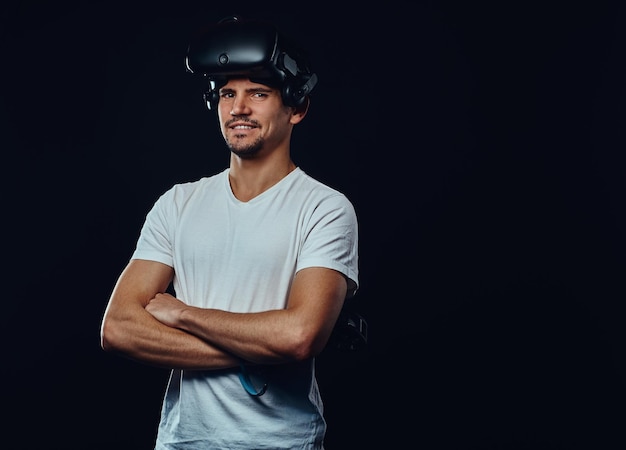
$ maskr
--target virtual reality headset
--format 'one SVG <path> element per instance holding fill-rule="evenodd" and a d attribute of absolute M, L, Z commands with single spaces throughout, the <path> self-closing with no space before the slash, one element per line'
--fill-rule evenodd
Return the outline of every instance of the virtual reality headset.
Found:
<path fill-rule="evenodd" d="M 230 17 L 202 30 L 194 36 L 189 44 L 185 60 L 186 67 L 189 72 L 201 74 L 209 79 L 208 91 L 204 95 L 209 109 L 215 109 L 219 100 L 219 88 L 225 84 L 230 77 L 246 77 L 256 82 L 280 88 L 283 101 L 287 106 L 297 106 L 301 105 L 317 83 L 317 75 L 311 71 L 305 54 L 272 25 L 261 20 L 243 20 L 237 17 Z"/>

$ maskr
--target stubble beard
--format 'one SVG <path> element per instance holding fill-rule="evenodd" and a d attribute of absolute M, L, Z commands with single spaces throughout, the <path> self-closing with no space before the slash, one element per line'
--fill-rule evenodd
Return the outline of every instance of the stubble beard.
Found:
<path fill-rule="evenodd" d="M 237 145 L 236 140 L 237 140 L 237 136 L 234 137 L 235 143 L 231 140 L 227 140 L 227 145 L 231 152 L 237 156 L 243 159 L 251 159 L 258 155 L 262 148 L 264 144 L 264 140 L 259 137 L 253 142 L 249 144 L 245 145 Z"/>

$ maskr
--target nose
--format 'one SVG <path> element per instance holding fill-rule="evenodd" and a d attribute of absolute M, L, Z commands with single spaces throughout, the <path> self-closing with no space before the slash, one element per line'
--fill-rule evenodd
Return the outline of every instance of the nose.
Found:
<path fill-rule="evenodd" d="M 236 96 L 232 102 L 231 108 L 230 115 L 234 116 L 245 115 L 249 114 L 249 108 L 246 101 L 245 96 Z"/>

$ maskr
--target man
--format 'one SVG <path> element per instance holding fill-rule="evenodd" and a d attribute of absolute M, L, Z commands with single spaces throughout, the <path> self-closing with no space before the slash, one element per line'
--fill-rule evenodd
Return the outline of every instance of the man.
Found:
<path fill-rule="evenodd" d="M 210 83 L 206 98 L 210 109 L 217 109 L 221 132 L 230 151 L 230 166 L 221 172 L 192 182 L 177 184 L 164 193 L 148 213 L 134 252 L 112 291 L 101 326 L 102 349 L 148 364 L 172 369 L 163 404 L 155 449 L 322 449 L 326 426 L 314 370 L 315 358 L 327 343 L 346 298 L 354 294 L 358 286 L 357 221 L 353 206 L 344 195 L 310 177 L 291 160 L 290 144 L 293 128 L 306 117 L 316 76 L 308 68 L 306 60 L 268 23 L 233 19 L 218 23 L 189 44 L 187 67 L 208 77 Z M 175 296 L 167 293 L 171 283 Z"/>

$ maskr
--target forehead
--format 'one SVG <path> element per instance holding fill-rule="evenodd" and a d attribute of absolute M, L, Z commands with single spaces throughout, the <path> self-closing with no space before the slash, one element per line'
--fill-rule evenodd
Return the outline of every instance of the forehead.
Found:
<path fill-rule="evenodd" d="M 248 90 L 255 89 L 272 90 L 276 90 L 276 88 L 257 80 L 253 81 L 248 78 L 242 78 L 231 78 L 223 85 L 221 89 L 244 89 Z"/>

